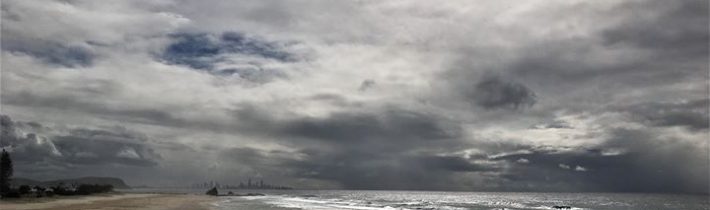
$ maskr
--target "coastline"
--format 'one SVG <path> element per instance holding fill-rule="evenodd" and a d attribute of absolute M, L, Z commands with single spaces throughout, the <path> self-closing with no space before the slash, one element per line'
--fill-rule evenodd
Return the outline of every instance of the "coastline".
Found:
<path fill-rule="evenodd" d="M 3 209 L 26 210 L 70 210 L 91 209 L 114 210 L 136 209 L 145 210 L 208 210 L 212 209 L 212 203 L 218 201 L 217 197 L 203 195 L 185 194 L 160 194 L 152 193 L 148 194 L 130 193 L 123 193 L 121 194 L 108 194 L 72 197 L 63 197 L 44 199 L 30 199 L 8 200 L 0 201 L 0 206 Z"/>

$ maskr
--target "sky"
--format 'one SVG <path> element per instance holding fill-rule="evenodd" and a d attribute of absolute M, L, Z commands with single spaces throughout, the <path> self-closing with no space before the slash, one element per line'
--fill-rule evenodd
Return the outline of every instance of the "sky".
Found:
<path fill-rule="evenodd" d="M 574 191 L 708 193 L 710 165 L 709 143 L 708 0 L 633 0 L 427 1 L 384 0 L 332 1 L 320 0 L 186 1 L 182 0 L 124 1 L 59 0 L 38 1 L 2 0 L 1 95 L 1 147 L 11 152 L 15 165 L 15 176 L 43 180 L 84 176 L 118 176 L 131 185 L 184 186 L 211 180 L 233 185 L 250 178 L 303 189 L 444 190 L 495 191 Z"/>

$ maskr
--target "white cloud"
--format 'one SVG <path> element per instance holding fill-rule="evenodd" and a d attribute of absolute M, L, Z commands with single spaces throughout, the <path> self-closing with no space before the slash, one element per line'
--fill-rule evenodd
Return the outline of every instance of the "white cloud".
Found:
<path fill-rule="evenodd" d="M 116 154 L 117 157 L 119 157 L 133 159 L 140 159 L 141 157 L 136 151 L 134 148 L 126 147 L 125 147 Z"/>
<path fill-rule="evenodd" d="M 625 149 L 617 148 L 608 148 L 610 149 L 605 149 L 600 153 L 604 156 L 614 156 L 624 154 L 626 152 Z"/>
<path fill-rule="evenodd" d="M 572 168 L 568 165 L 564 164 L 558 164 L 558 167 L 564 169 L 568 170 Z"/>

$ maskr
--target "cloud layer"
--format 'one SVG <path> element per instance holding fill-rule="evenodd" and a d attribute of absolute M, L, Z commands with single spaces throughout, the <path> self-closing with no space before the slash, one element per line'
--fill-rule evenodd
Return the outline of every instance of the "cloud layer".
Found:
<path fill-rule="evenodd" d="M 233 184 L 250 177 L 264 178 L 274 183 L 304 188 L 467 190 L 619 191 L 707 193 L 708 179 L 708 23 L 707 0 L 669 1 L 648 0 L 579 2 L 575 1 L 501 1 L 472 3 L 468 1 L 285 1 L 119 1 L 108 4 L 82 0 L 37 2 L 12 0 L 2 2 L 2 147 L 12 151 L 17 163 L 17 175 L 40 179 L 89 175 L 121 176 L 132 184 L 182 186 L 208 179 Z"/>

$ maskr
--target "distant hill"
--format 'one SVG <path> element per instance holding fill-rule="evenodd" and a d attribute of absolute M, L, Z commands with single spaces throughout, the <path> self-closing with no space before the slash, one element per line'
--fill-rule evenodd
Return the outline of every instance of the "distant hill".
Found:
<path fill-rule="evenodd" d="M 12 178 L 11 183 L 14 186 L 27 185 L 34 186 L 36 185 L 45 187 L 58 185 L 60 183 L 64 183 L 65 185 L 78 184 L 97 184 L 104 185 L 108 184 L 113 186 L 117 189 L 128 189 L 130 188 L 122 179 L 110 177 L 80 177 L 82 178 L 67 179 L 44 181 L 39 181 L 30 179 L 20 178 Z"/>

